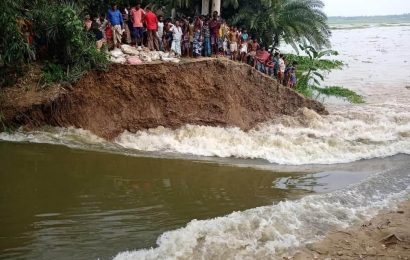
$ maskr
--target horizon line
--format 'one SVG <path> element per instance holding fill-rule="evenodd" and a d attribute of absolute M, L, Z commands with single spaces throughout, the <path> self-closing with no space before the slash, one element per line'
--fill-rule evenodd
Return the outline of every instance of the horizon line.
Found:
<path fill-rule="evenodd" d="M 409 15 L 410 17 L 410 13 L 404 13 L 400 14 L 391 14 L 375 15 L 361 15 L 347 16 L 337 15 L 339 16 L 329 15 L 328 14 L 328 18 L 348 18 L 365 17 L 377 17 L 394 16 L 398 16 Z"/>

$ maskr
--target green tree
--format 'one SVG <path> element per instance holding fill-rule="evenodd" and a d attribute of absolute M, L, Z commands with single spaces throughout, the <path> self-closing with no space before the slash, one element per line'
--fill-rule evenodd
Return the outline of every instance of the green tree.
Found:
<path fill-rule="evenodd" d="M 362 103 L 364 102 L 362 97 L 353 91 L 339 86 L 330 86 L 322 87 L 321 84 L 324 80 L 324 73 L 328 73 L 334 70 L 343 69 L 344 63 L 338 60 L 330 59 L 330 57 L 338 56 L 338 52 L 333 50 L 328 50 L 318 51 L 312 46 L 307 46 L 299 45 L 300 50 L 306 54 L 305 56 L 293 55 L 288 55 L 286 56 L 289 63 L 297 63 L 298 78 L 297 87 L 296 86 L 297 91 L 308 97 L 312 97 L 315 93 L 319 95 L 333 96 L 346 98 L 349 102 L 356 103 Z"/>
<path fill-rule="evenodd" d="M 256 0 L 252 1 L 240 0 L 238 11 L 232 18 L 232 23 L 246 26 L 253 33 L 259 36 L 266 45 L 278 46 L 281 40 L 291 45 L 296 49 L 298 43 L 308 43 L 316 48 L 320 48 L 325 46 L 329 46 L 329 37 L 331 34 L 327 21 L 327 17 L 321 9 L 325 6 L 321 0 Z"/>

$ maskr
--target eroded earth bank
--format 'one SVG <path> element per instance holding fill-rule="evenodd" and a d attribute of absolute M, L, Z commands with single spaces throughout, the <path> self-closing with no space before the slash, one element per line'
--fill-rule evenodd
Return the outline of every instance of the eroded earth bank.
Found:
<path fill-rule="evenodd" d="M 259 123 L 272 119 L 281 115 L 293 115 L 301 108 L 305 107 L 313 110 L 320 114 L 327 114 L 325 107 L 319 102 L 305 98 L 291 89 L 278 84 L 275 80 L 264 75 L 249 66 L 236 63 L 226 60 L 213 60 L 212 59 L 174 64 L 159 63 L 136 66 L 112 65 L 106 72 L 98 71 L 90 72 L 72 86 L 50 87 L 46 90 L 38 91 L 25 87 L 5 89 L 0 107 L 5 125 L 15 127 L 24 126 L 30 129 L 47 125 L 63 127 L 71 126 L 86 129 L 106 139 L 111 139 L 126 130 L 131 132 L 161 126 L 175 128 L 188 124 L 219 126 L 237 126 L 244 130 L 249 130 Z"/>

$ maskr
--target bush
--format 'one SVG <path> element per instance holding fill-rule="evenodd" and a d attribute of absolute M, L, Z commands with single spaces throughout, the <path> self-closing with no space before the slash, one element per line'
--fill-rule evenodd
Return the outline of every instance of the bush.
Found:
<path fill-rule="evenodd" d="M 42 71 L 43 71 L 42 78 L 43 79 L 45 83 L 51 83 L 55 82 L 66 81 L 67 79 L 66 75 L 62 66 L 58 64 L 50 63 L 46 63 L 43 68 Z"/>
<path fill-rule="evenodd" d="M 32 17 L 36 24 L 37 32 L 40 38 L 44 40 L 48 53 L 47 59 L 52 60 L 61 67 L 45 67 L 45 81 L 50 80 L 62 81 L 60 80 L 74 81 L 81 77 L 85 72 L 91 69 L 104 69 L 108 63 L 107 54 L 97 51 L 95 44 L 95 40 L 84 30 L 82 20 L 79 18 L 82 11 L 80 7 L 73 3 L 54 3 L 50 4 L 47 1 L 39 4 L 32 12 Z"/>
<path fill-rule="evenodd" d="M 91 69 L 102 69 L 106 68 L 108 61 L 106 54 L 98 51 L 95 45 L 95 41 L 84 29 L 81 17 L 82 11 L 80 1 L 76 2 L 71 2 L 43 0 L 37 0 L 33 1 L 28 4 L 21 0 L 1 0 L 0 5 L 1 12 L 0 16 L 0 87 L 6 84 L 13 84 L 21 74 L 22 70 L 22 65 L 30 63 L 34 59 L 37 50 L 37 54 L 45 53 L 46 55 L 38 57 L 46 61 L 46 65 L 43 70 L 43 80 L 48 83 L 58 81 L 74 81 L 78 79 L 87 71 Z M 26 23 L 35 28 L 35 38 L 34 45 L 30 46 L 22 30 L 23 27 Z"/>
<path fill-rule="evenodd" d="M 0 3 L 0 36 L 0 87 L 14 83 L 17 77 L 21 76 L 21 65 L 30 61 L 34 56 L 34 52 L 33 50 L 25 39 L 21 31 L 21 25 L 25 20 L 25 18 L 21 8 L 22 2 L 21 0 L 2 0 Z"/>

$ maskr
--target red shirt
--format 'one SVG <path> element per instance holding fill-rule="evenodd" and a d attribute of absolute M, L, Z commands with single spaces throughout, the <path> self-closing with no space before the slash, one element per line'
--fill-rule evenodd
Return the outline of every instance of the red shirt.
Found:
<path fill-rule="evenodd" d="M 211 35 L 215 35 L 215 36 L 219 35 L 219 31 L 221 24 L 217 19 L 212 19 L 209 23 L 209 24 Z"/>
<path fill-rule="evenodd" d="M 158 21 L 157 17 L 153 12 L 149 11 L 145 16 L 145 20 L 147 28 L 147 30 L 157 30 L 158 25 Z"/>

